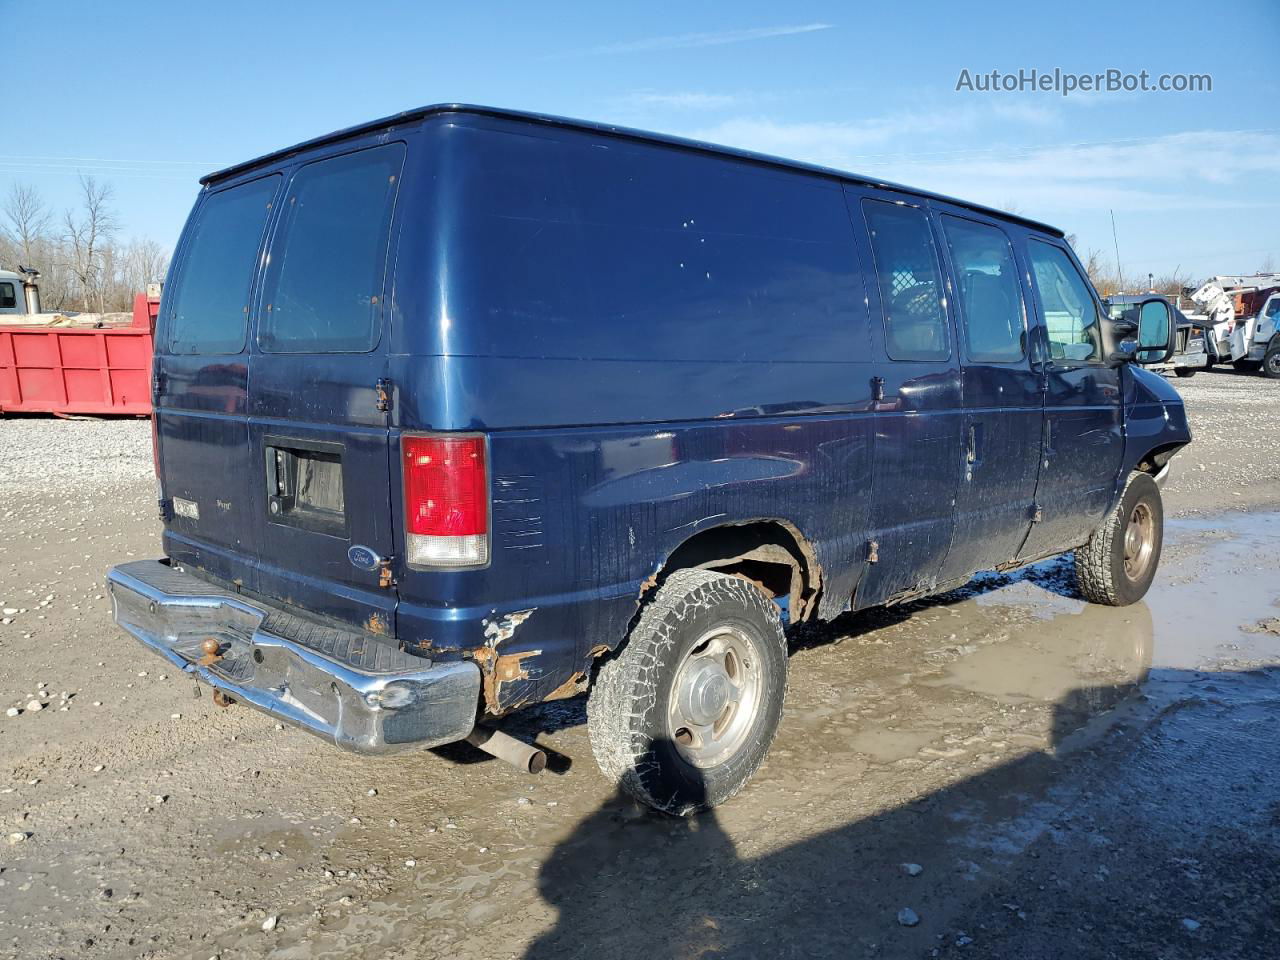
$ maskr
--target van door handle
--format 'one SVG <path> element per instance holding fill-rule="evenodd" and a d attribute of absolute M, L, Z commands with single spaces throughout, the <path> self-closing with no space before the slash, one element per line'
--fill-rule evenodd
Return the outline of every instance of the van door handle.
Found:
<path fill-rule="evenodd" d="M 979 461 L 978 450 L 979 436 L 977 425 L 971 424 L 968 431 L 968 443 L 966 457 L 966 462 L 970 465 L 976 465 Z"/>

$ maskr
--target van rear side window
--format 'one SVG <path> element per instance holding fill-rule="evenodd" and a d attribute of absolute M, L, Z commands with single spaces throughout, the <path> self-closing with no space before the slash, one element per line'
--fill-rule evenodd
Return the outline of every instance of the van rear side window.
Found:
<path fill-rule="evenodd" d="M 272 245 L 260 323 L 259 342 L 264 351 L 282 353 L 367 352 L 378 342 L 380 309 L 392 217 L 404 156 L 403 144 L 390 144 L 307 164 L 292 178 Z"/>
<path fill-rule="evenodd" d="M 273 175 L 211 194 L 204 202 L 191 229 L 191 238 L 180 270 L 170 315 L 170 350 L 176 354 L 238 354 L 245 346 L 250 288 L 270 208 L 282 177 Z"/>
<path fill-rule="evenodd" d="M 1017 269 L 1011 245 L 1005 233 L 997 227 L 960 218 L 943 215 L 944 231 L 951 254 L 961 304 L 967 344 L 966 351 L 969 360 L 981 362 L 1010 362 L 1022 360 L 1025 352 L 1025 321 Z"/>
<path fill-rule="evenodd" d="M 912 207 L 879 201 L 864 201 L 863 207 L 869 229 L 883 311 L 886 352 L 891 360 L 931 361 L 948 359 L 950 355 L 946 319 L 942 303 L 936 252 L 926 214 Z"/>

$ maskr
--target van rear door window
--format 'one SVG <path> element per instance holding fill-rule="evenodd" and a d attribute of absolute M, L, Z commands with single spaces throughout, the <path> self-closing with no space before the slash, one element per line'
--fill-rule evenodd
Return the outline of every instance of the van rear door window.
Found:
<path fill-rule="evenodd" d="M 980 362 L 1012 362 L 1021 360 L 1025 352 L 1025 319 L 1016 264 L 1010 242 L 1004 232 L 997 227 L 960 218 L 944 215 L 942 219 L 955 273 L 966 336 L 966 354 L 970 360 Z"/>
<path fill-rule="evenodd" d="M 272 175 L 211 194 L 203 202 L 192 226 L 169 313 L 170 349 L 174 354 L 235 354 L 244 350 L 250 289 L 269 212 L 281 179 L 280 175 Z"/>
<path fill-rule="evenodd" d="M 950 350 L 935 248 L 926 214 L 917 208 L 880 201 L 864 201 L 863 207 L 869 230 L 883 309 L 886 352 L 891 360 L 931 361 L 949 359 Z"/>
<path fill-rule="evenodd" d="M 369 352 L 378 341 L 380 312 L 392 216 L 404 157 L 404 146 L 398 142 L 303 165 L 292 179 L 272 245 L 260 319 L 259 342 L 265 353 Z"/>

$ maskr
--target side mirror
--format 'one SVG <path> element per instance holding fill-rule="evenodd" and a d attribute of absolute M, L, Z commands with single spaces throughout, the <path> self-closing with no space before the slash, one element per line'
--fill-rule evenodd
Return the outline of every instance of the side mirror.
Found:
<path fill-rule="evenodd" d="M 1176 325 L 1173 311 L 1168 302 L 1161 298 L 1151 298 L 1126 308 L 1123 315 L 1112 320 L 1112 332 L 1116 348 L 1111 355 L 1112 362 L 1135 362 L 1146 365 L 1164 363 L 1172 355 L 1175 345 Z"/>
<path fill-rule="evenodd" d="M 1157 364 L 1165 362 L 1172 356 L 1176 341 L 1176 325 L 1174 312 L 1169 303 L 1160 297 L 1142 301 L 1139 307 L 1136 356 L 1136 362 L 1143 364 Z"/>

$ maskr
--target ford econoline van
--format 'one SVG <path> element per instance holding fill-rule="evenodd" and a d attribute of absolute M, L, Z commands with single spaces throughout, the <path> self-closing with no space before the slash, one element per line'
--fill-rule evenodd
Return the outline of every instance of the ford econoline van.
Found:
<path fill-rule="evenodd" d="M 108 576 L 119 626 L 215 691 L 219 703 L 244 702 L 350 750 L 378 754 L 468 739 L 510 752 L 492 725 L 519 708 L 586 693 L 590 742 L 604 774 L 655 808 L 684 814 L 733 796 L 763 760 L 780 718 L 788 669 L 785 627 L 944 591 L 987 569 L 1007 570 L 1072 550 L 1081 593 L 1092 602 L 1121 605 L 1141 599 L 1155 575 L 1162 544 L 1161 482 L 1190 435 L 1179 395 L 1140 364 L 1168 359 L 1174 328 L 1166 301 L 1150 300 L 1129 319 L 1111 320 L 1060 230 L 1019 216 L 826 168 L 604 125 L 447 104 L 397 115 L 301 144 L 207 176 L 174 256 L 157 327 L 154 365 L 155 461 L 163 523 L 163 558 L 120 564 Z"/>

